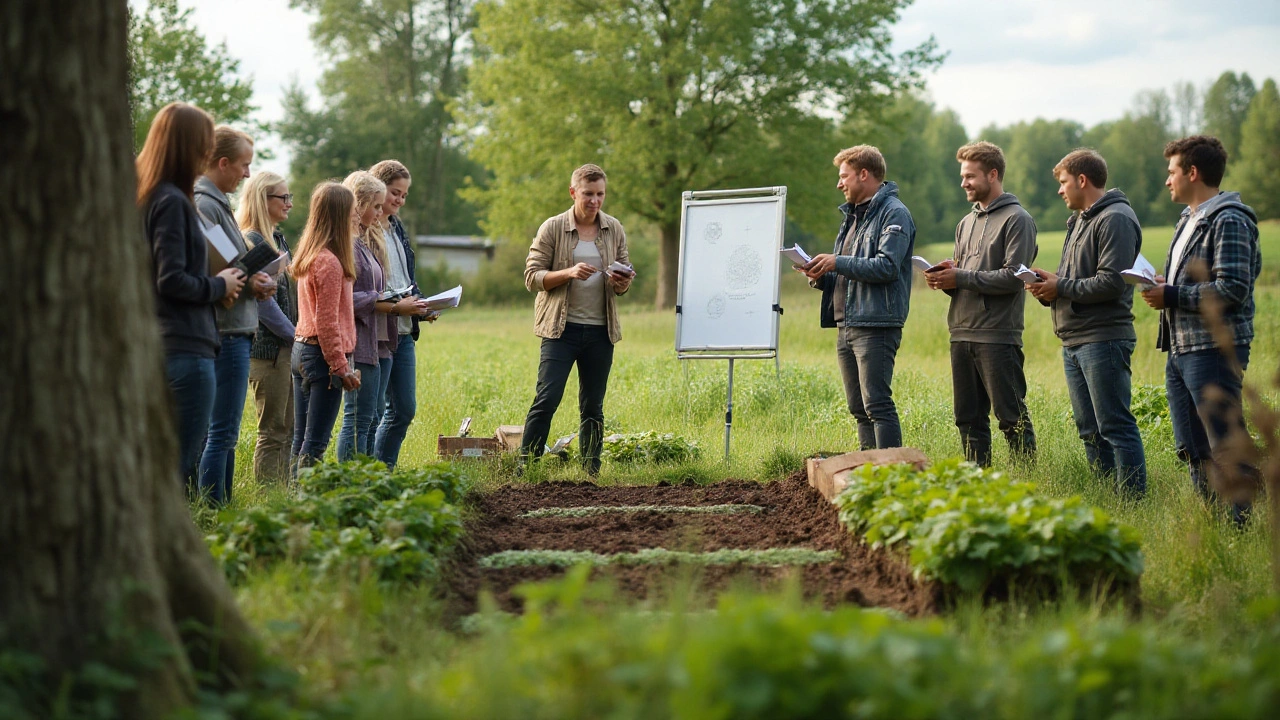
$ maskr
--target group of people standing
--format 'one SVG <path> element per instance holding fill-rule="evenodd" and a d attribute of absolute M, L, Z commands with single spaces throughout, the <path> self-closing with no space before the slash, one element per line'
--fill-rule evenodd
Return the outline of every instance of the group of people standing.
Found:
<path fill-rule="evenodd" d="M 1050 309 L 1054 330 L 1062 342 L 1064 369 L 1075 423 L 1090 465 L 1132 498 L 1146 491 L 1146 459 L 1136 420 L 1131 412 L 1131 357 L 1137 341 L 1132 310 L 1134 289 L 1120 273 L 1133 267 L 1142 247 L 1142 227 L 1122 190 L 1108 189 L 1106 160 L 1093 149 L 1074 149 L 1051 170 L 1071 215 L 1057 272 L 1035 267 L 1037 225 L 1015 196 L 1002 189 L 1006 166 L 1003 151 L 991 142 L 974 142 L 958 149 L 961 185 L 974 209 L 956 227 L 954 257 L 923 270 L 928 287 L 947 293 L 955 420 L 966 458 L 985 466 L 993 462 L 989 415 L 993 410 L 1014 459 L 1034 461 L 1037 441 L 1027 408 L 1023 350 L 1024 298 L 1028 294 Z M 1140 293 L 1145 303 L 1161 312 L 1158 347 L 1167 354 L 1166 387 L 1178 456 L 1189 465 L 1194 488 L 1207 498 L 1215 495 L 1213 488 L 1248 486 L 1258 473 L 1228 440 L 1245 432 L 1239 398 L 1253 334 L 1253 287 L 1262 267 L 1255 213 L 1235 193 L 1219 191 L 1228 155 L 1216 137 L 1194 136 L 1170 142 L 1164 150 L 1171 201 L 1186 205 L 1169 248 L 1164 271 Z M 798 269 L 806 274 L 812 287 L 823 290 L 821 326 L 838 328 L 837 355 L 848 402 L 863 449 L 899 446 L 902 434 L 891 388 L 895 359 L 909 307 L 915 228 L 894 182 L 885 182 L 886 164 L 877 148 L 863 145 L 842 150 L 835 158 L 845 216 L 832 253 L 817 255 Z M 1235 519 L 1242 522 L 1248 506 L 1243 493 L 1230 499 Z"/>
<path fill-rule="evenodd" d="M 205 111 L 186 103 L 173 103 L 157 113 L 137 160 L 138 182 L 137 202 L 151 249 L 155 300 L 165 352 L 166 375 L 174 401 L 179 444 L 178 466 L 190 489 L 218 505 L 230 502 L 241 416 L 251 387 L 259 422 L 252 472 L 260 483 L 285 479 L 324 456 L 343 403 L 346 407 L 337 450 L 344 460 L 362 452 L 394 466 L 416 409 L 416 344 L 420 320 L 434 320 L 414 281 L 413 247 L 398 216 L 411 184 L 410 172 L 398 161 L 386 160 L 337 182 L 323 182 L 313 190 L 305 231 L 292 248 L 279 227 L 294 206 L 286 179 L 271 172 L 250 173 L 255 143 L 246 133 L 215 123 Z M 235 263 L 211 273 L 208 233 L 220 228 L 239 256 L 264 243 L 281 256 L 274 274 L 259 271 L 249 278 Z M 229 198 L 247 178 L 234 213 Z"/>

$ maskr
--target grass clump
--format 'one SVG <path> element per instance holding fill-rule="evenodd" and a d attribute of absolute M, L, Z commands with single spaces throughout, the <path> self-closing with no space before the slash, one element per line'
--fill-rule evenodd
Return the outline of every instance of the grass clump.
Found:
<path fill-rule="evenodd" d="M 619 565 L 662 565 L 675 563 L 696 566 L 726 565 L 781 566 L 828 563 L 839 559 L 838 551 L 819 551 L 807 548 L 723 549 L 705 552 L 672 551 L 661 548 L 646 548 L 633 552 L 603 554 L 586 551 L 552 550 L 511 550 L 499 552 L 482 558 L 479 563 L 480 567 L 491 569 L 536 566 L 571 567 L 578 565 L 598 566 Z"/>
<path fill-rule="evenodd" d="M 906 545 L 915 573 L 970 591 L 981 591 L 994 581 L 1029 580 L 1034 582 L 1066 579 L 1087 584 L 1102 579 L 1127 584 L 1136 582 L 1144 567 L 1136 530 L 1112 520 L 1105 512 L 1084 504 L 1080 498 L 1046 499 L 1033 494 L 1034 484 L 1013 481 L 1001 472 L 988 470 L 953 458 L 918 472 L 908 465 L 864 466 L 856 470 L 848 486 L 836 499 L 842 521 L 874 547 Z"/>
<path fill-rule="evenodd" d="M 324 463 L 300 472 L 297 495 L 267 506 L 222 511 L 217 527 L 205 538 L 214 557 L 232 582 L 243 580 L 252 569 L 263 569 L 286 558 L 310 566 L 320 573 L 353 569 L 372 572 L 378 579 L 391 582 L 414 581 L 435 576 L 440 555 L 453 546 L 463 531 L 458 503 L 469 486 L 467 478 L 451 465 L 438 465 L 391 472 L 380 462 L 365 458 L 343 463 Z"/>
<path fill-rule="evenodd" d="M 521 518 L 572 517 L 584 517 L 617 513 L 637 513 L 648 512 L 670 514 L 710 514 L 714 515 L 735 514 L 760 514 L 766 509 L 761 506 L 750 504 L 720 504 L 701 506 L 666 506 L 660 505 L 614 506 L 554 507 L 541 508 L 521 514 Z"/>

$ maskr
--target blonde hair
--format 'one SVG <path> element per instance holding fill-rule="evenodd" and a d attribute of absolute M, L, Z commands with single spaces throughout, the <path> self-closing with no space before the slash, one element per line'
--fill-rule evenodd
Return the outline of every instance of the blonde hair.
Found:
<path fill-rule="evenodd" d="M 393 159 L 387 159 L 379 162 L 373 165 L 368 171 L 387 185 L 396 180 L 403 179 L 411 181 L 411 176 L 405 165 L 398 161 Z"/>
<path fill-rule="evenodd" d="M 252 176 L 244 186 L 236 214 L 237 223 L 243 233 L 252 230 L 258 232 L 273 249 L 279 250 L 273 238 L 273 232 L 277 224 L 271 220 L 268 207 L 270 200 L 268 196 L 277 187 L 285 184 L 285 178 L 273 172 L 263 171 Z"/>
<path fill-rule="evenodd" d="M 220 158 L 236 159 L 247 148 L 252 150 L 254 142 L 251 136 L 244 132 L 225 125 L 218 125 L 214 131 L 214 151 L 209 160 L 209 169 L 216 168 Z"/>
<path fill-rule="evenodd" d="M 571 186 L 577 188 L 581 187 L 588 183 L 600 180 L 607 181 L 607 176 L 604 170 L 600 166 L 588 163 L 581 166 L 575 170 L 571 175 Z"/>
<path fill-rule="evenodd" d="M 289 271 L 294 278 L 300 279 L 306 276 L 312 263 L 319 254 L 326 249 L 332 252 L 340 262 L 345 277 L 354 280 L 355 272 L 352 238 L 350 224 L 355 202 L 354 194 L 343 185 L 329 180 L 316 186 L 311 196 L 307 223 L 297 246 L 295 255 Z"/>
<path fill-rule="evenodd" d="M 371 172 L 359 170 L 352 173 L 343 181 L 343 185 L 352 192 L 355 198 L 356 213 L 361 214 L 374 203 L 376 196 L 381 192 L 385 203 L 386 184 Z M 362 227 L 358 235 L 365 246 L 372 250 L 380 265 L 385 269 L 387 265 L 386 248 L 381 224 L 375 223 L 366 227 Z"/>
<path fill-rule="evenodd" d="M 189 199 L 193 197 L 193 187 L 196 179 L 201 173 L 214 146 L 214 123 L 210 115 L 196 106 L 175 101 L 161 109 L 153 120 L 144 145 L 136 160 L 137 184 L 136 204 L 143 207 L 157 187 L 164 182 L 174 183 Z"/>
<path fill-rule="evenodd" d="M 883 181 L 887 172 L 886 162 L 882 154 L 876 147 L 868 145 L 859 145 L 842 150 L 834 157 L 833 164 L 838 167 L 847 162 L 854 171 L 867 170 L 877 181 Z"/>

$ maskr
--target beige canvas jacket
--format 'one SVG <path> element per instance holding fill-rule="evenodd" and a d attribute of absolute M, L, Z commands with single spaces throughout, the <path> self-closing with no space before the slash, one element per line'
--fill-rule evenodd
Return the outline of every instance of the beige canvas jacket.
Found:
<path fill-rule="evenodd" d="M 543 223 L 534 239 L 527 257 L 524 278 L 528 291 L 538 293 L 535 302 L 535 335 L 545 338 L 560 338 L 566 325 L 569 283 L 547 290 L 542 281 L 548 272 L 570 268 L 573 264 L 573 251 L 579 239 L 571 207 L 567 212 L 550 218 Z M 624 227 L 617 219 L 600 211 L 598 217 L 600 229 L 595 242 L 604 268 L 615 261 L 630 265 Z M 606 312 L 608 335 L 614 345 L 622 339 L 616 304 L 616 293 L 606 293 Z"/>

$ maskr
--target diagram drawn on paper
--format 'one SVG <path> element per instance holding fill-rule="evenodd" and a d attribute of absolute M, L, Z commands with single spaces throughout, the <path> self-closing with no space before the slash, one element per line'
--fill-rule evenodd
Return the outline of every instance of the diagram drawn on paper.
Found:
<path fill-rule="evenodd" d="M 724 315 L 727 305 L 727 297 L 722 293 L 717 293 L 708 300 L 706 308 L 707 315 L 712 319 L 718 319 Z"/>
<path fill-rule="evenodd" d="M 716 244 L 723 234 L 723 228 L 721 222 L 711 222 L 706 227 L 704 231 L 704 239 L 710 244 Z"/>
<path fill-rule="evenodd" d="M 752 289 L 758 284 L 761 278 L 763 269 L 763 262 L 758 252 L 753 248 L 747 245 L 739 245 L 730 255 L 726 263 L 725 278 L 727 289 L 740 292 Z"/>

